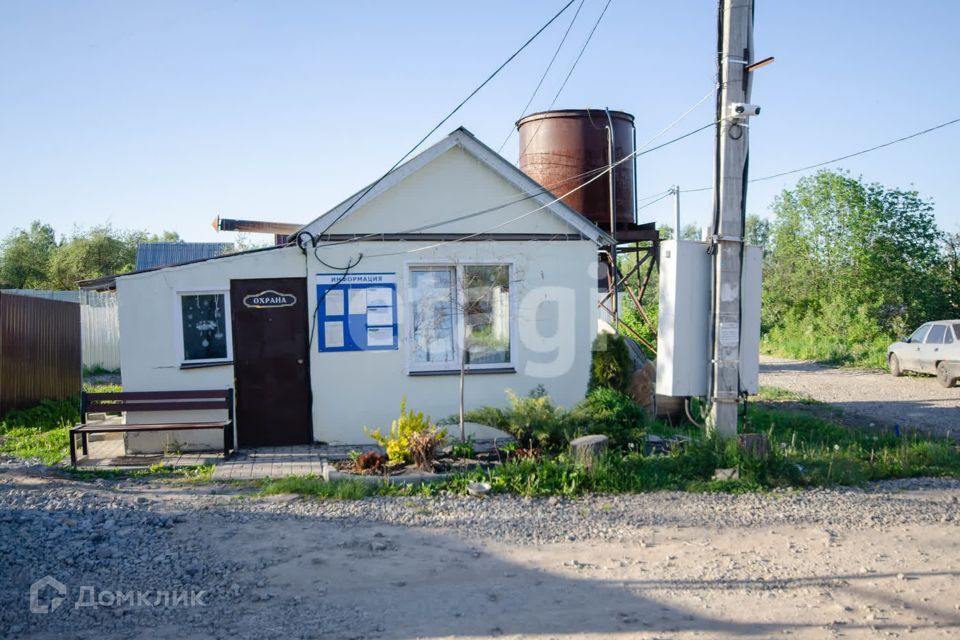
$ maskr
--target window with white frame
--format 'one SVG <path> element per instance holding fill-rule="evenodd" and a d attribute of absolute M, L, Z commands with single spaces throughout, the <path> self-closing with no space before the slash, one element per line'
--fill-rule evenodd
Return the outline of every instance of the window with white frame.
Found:
<path fill-rule="evenodd" d="M 501 368 L 512 365 L 510 278 L 510 265 L 500 264 L 444 265 L 416 266 L 410 267 L 411 341 L 410 367 L 412 371 L 449 370 L 459 369 L 462 357 L 468 369 Z"/>
<path fill-rule="evenodd" d="M 227 325 L 227 297 L 225 293 L 211 292 L 186 292 L 178 294 L 181 333 L 182 359 L 183 363 L 195 363 L 225 361 L 230 360 L 230 349 Z"/>

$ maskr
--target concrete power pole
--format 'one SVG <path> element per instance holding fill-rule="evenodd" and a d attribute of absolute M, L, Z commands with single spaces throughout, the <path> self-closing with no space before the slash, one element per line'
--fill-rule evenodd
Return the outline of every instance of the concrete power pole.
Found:
<path fill-rule="evenodd" d="M 741 307 L 740 297 L 743 237 L 743 218 L 749 134 L 749 118 L 760 111 L 750 104 L 750 74 L 746 68 L 752 61 L 753 0 L 721 0 L 722 42 L 719 64 L 720 84 L 718 153 L 719 157 L 719 175 L 715 185 L 719 206 L 713 240 L 712 320 L 711 407 L 708 425 L 723 437 L 736 436 L 738 427 Z"/>

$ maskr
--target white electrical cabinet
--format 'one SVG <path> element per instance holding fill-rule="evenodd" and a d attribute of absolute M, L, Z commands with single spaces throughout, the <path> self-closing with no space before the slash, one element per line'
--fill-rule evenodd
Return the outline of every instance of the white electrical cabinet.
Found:
<path fill-rule="evenodd" d="M 677 397 L 707 396 L 708 372 L 711 365 L 710 333 L 711 257 L 707 243 L 671 240 L 660 242 L 659 317 L 656 368 L 656 394 Z M 754 395 L 758 391 L 762 254 L 761 248 L 747 245 L 744 249 L 741 285 L 740 367 L 741 389 Z"/>

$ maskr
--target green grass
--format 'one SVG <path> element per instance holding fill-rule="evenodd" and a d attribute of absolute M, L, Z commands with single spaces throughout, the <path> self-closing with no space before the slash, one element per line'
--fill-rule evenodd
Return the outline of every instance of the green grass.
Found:
<path fill-rule="evenodd" d="M 380 485 L 359 480 L 339 479 L 325 481 L 320 477 L 312 474 L 268 479 L 264 480 L 258 495 L 265 496 L 280 494 L 299 494 L 324 499 L 336 499 L 340 500 L 359 499 L 379 494 L 383 489 Z"/>
<path fill-rule="evenodd" d="M 56 464 L 69 454 L 69 429 L 80 421 L 79 408 L 79 398 L 72 397 L 64 400 L 43 400 L 36 406 L 27 409 L 10 411 L 0 421 L 0 453 L 24 459 L 36 458 L 48 465 Z M 123 390 L 119 384 L 84 384 L 84 390 L 88 392 L 117 392 Z"/>
<path fill-rule="evenodd" d="M 126 470 L 102 469 L 66 468 L 65 472 L 74 479 L 83 480 L 106 479 L 181 479 L 195 481 L 211 481 L 215 468 L 214 464 L 173 467 L 161 464 L 156 464 L 144 469 Z"/>
<path fill-rule="evenodd" d="M 886 349 L 896 338 L 885 336 L 860 339 L 853 339 L 848 335 L 829 335 L 806 328 L 800 329 L 789 327 L 774 327 L 761 337 L 761 351 L 767 354 L 791 359 L 815 361 L 833 365 L 852 367 L 879 369 L 886 369 Z"/>
<path fill-rule="evenodd" d="M 38 458 L 45 464 L 52 465 L 60 461 L 68 452 L 68 429 L 79 421 L 79 401 L 76 397 L 58 401 L 44 400 L 38 405 L 28 409 L 10 411 L 0 421 L 0 453 L 20 458 Z"/>
<path fill-rule="evenodd" d="M 84 383 L 83 387 L 85 392 L 92 393 L 114 393 L 122 391 L 122 386 L 118 384 L 110 384 L 106 383 L 100 384 Z"/>
<path fill-rule="evenodd" d="M 868 481 L 923 476 L 960 477 L 960 450 L 956 441 L 911 435 L 901 437 L 848 428 L 806 412 L 754 405 L 741 432 L 766 434 L 771 446 L 770 456 L 761 458 L 741 451 L 736 441 L 707 437 L 693 427 L 674 428 L 657 422 L 649 430 L 663 436 L 681 434 L 695 438 L 688 445 L 667 455 L 646 455 L 640 452 L 609 452 L 588 471 L 565 455 L 515 461 L 487 470 L 469 472 L 441 482 L 412 487 L 343 479 L 328 483 L 313 475 L 264 481 L 260 494 L 293 493 L 327 499 L 359 499 L 379 495 L 434 495 L 441 492 L 465 494 L 469 482 L 482 481 L 490 483 L 492 492 L 525 496 L 575 496 L 591 493 L 607 494 L 634 493 L 660 490 L 745 492 L 789 488 L 863 484 Z M 777 389 L 764 389 L 761 396 L 769 400 L 813 402 L 806 398 Z M 717 468 L 737 468 L 740 479 L 719 481 L 712 479 Z"/>
<path fill-rule="evenodd" d="M 86 366 L 83 366 L 82 373 L 83 377 L 110 375 L 117 375 L 120 373 L 120 369 L 107 369 L 98 364 L 90 367 Z"/>

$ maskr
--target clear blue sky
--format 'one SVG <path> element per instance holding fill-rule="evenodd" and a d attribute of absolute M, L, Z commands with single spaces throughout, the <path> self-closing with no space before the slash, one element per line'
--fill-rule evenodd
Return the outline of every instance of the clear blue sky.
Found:
<path fill-rule="evenodd" d="M 0 236 L 39 218 L 62 232 L 106 222 L 120 228 L 171 229 L 189 240 L 231 239 L 232 234 L 214 234 L 209 220 L 220 216 L 307 222 L 379 175 L 564 3 L 560 0 L 276 2 L 214 0 L 176 1 L 1 1 L 0 12 Z M 756 57 L 776 55 L 777 63 L 756 73 L 753 100 L 764 108 L 752 127 L 751 172 L 757 176 L 801 166 L 861 149 L 959 116 L 960 3 L 947 0 L 907 3 L 888 0 L 756 0 Z M 556 107 L 610 107 L 635 113 L 641 143 L 660 130 L 710 90 L 715 71 L 715 1 L 650 2 L 615 0 Z M 842 168 L 889 186 L 912 187 L 935 200 L 942 228 L 960 231 L 960 124 L 842 164 Z M 561 37 L 574 7 L 434 137 L 463 125 L 496 149 L 510 130 Z M 639 161 L 639 195 L 661 191 L 675 182 L 686 188 L 710 185 L 713 138 L 707 131 Z M 546 108 L 606 0 L 588 0 L 531 111 Z M 765 214 L 774 195 L 797 179 L 797 175 L 751 186 L 749 212 Z M 684 195 L 684 222 L 707 222 L 710 194 Z M 710 122 L 713 108 L 709 100 L 662 139 Z M 672 203 L 666 200 L 642 211 L 642 220 L 671 221 Z M 515 135 L 504 151 L 512 161 L 518 155 Z"/>

